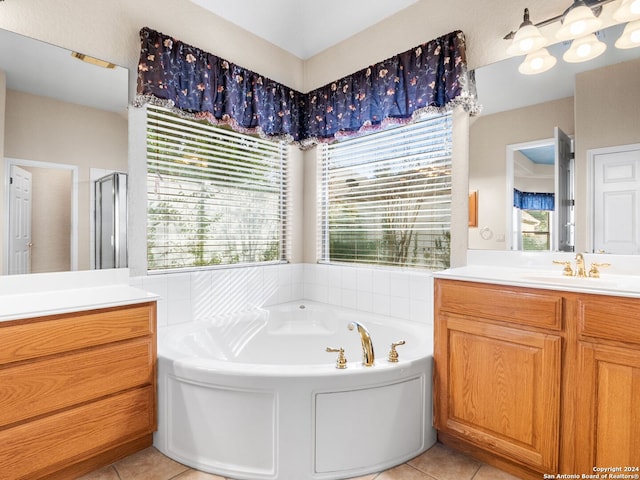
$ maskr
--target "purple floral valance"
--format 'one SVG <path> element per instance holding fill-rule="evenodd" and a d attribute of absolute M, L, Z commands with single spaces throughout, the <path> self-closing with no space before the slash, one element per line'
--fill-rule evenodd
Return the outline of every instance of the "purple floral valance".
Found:
<path fill-rule="evenodd" d="M 465 35 L 457 30 L 305 94 L 223 59 L 148 28 L 140 31 L 141 43 L 136 104 L 140 106 L 147 102 L 168 106 L 186 116 L 231 125 L 235 130 L 258 133 L 262 136 L 283 139 L 305 146 L 374 128 L 390 122 L 408 122 L 419 112 L 430 110 L 447 110 L 460 103 L 471 114 L 477 113 L 475 90 L 466 67 Z"/>
<path fill-rule="evenodd" d="M 225 123 L 240 131 L 253 132 L 269 137 L 285 138 L 292 142 L 301 140 L 300 127 L 303 123 L 304 95 L 277 82 L 209 53 L 151 29 L 143 28 L 140 33 L 141 49 L 138 71 L 136 106 L 149 102 L 168 107 L 194 118 L 205 119 L 213 123 Z"/>

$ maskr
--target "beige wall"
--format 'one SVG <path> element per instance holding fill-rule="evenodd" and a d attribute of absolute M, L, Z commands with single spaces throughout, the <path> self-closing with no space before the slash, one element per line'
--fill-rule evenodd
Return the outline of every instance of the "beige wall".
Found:
<path fill-rule="evenodd" d="M 92 211 L 90 200 L 90 167 L 122 171 L 127 171 L 128 165 L 127 136 L 127 120 L 121 115 L 23 93 L 7 89 L 5 120 L 6 120 L 4 154 L 7 158 L 78 166 L 78 270 L 88 269 L 90 265 L 90 218 Z"/>
<path fill-rule="evenodd" d="M 478 228 L 469 228 L 469 249 L 505 249 L 506 221 L 506 145 L 553 138 L 555 125 L 569 135 L 574 135 L 573 97 L 542 104 L 479 117 L 472 120 L 470 130 L 469 189 L 478 191 Z M 490 229 L 493 235 L 490 239 L 484 240 L 479 233 L 485 228 Z"/>
<path fill-rule="evenodd" d="M 71 233 L 71 199 L 72 175 L 70 170 L 33 167 L 21 167 L 32 173 L 32 240 L 33 246 L 31 250 L 31 273 L 37 273 L 67 271 L 71 269 L 70 239 Z"/>
<path fill-rule="evenodd" d="M 547 0 L 516 0 L 509 2 L 494 0 L 455 0 L 436 6 L 431 1 L 421 0 L 395 15 L 304 62 L 279 48 L 202 9 L 188 0 L 115 0 L 108 2 L 97 0 L 23 0 L 0 2 L 0 27 L 113 62 L 130 70 L 130 98 L 135 94 L 135 75 L 139 53 L 139 29 L 146 26 L 170 35 L 302 91 L 308 91 L 422 43 L 457 29 L 463 30 L 467 38 L 469 67 L 474 68 L 506 58 L 504 35 L 518 26 L 522 19 L 523 8 L 529 7 L 534 21 L 558 15 L 563 8 Z M 145 232 L 144 198 L 134 194 L 130 212 L 130 225 L 138 230 L 130 232 L 134 242 L 131 250 L 137 258 L 142 256 Z M 145 164 L 144 146 L 133 140 L 143 134 L 143 116 L 130 113 L 129 162 L 137 166 Z M 293 246 L 296 252 L 309 250 L 315 237 L 314 227 L 304 216 L 304 245 Z M 460 198 L 466 198 L 466 194 L 455 201 L 455 217 L 464 221 L 466 211 Z M 313 150 L 300 155 L 305 165 L 313 170 L 316 155 Z M 143 190 L 144 172 L 136 172 L 131 180 L 134 187 Z M 304 194 L 306 202 L 315 202 L 315 196 L 306 180 Z M 461 145 L 456 145 L 458 152 L 467 152 L 466 135 L 458 135 Z M 466 158 L 462 155 L 457 168 L 466 172 Z M 298 169 L 293 182 L 305 182 Z M 555 26 L 546 27 L 551 35 Z M 610 6 L 605 6 L 604 17 Z M 466 177 L 459 182 L 466 184 Z M 304 204 L 308 211 L 312 206 Z"/>
<path fill-rule="evenodd" d="M 640 143 L 640 80 L 640 59 L 637 59 L 576 75 L 576 157 L 576 210 L 576 251 L 588 251 L 592 248 L 588 241 L 591 228 L 589 212 L 587 165 L 589 149 Z"/>

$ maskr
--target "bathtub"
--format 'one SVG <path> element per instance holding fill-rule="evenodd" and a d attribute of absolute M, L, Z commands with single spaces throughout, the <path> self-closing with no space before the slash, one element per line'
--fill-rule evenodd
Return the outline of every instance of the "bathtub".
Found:
<path fill-rule="evenodd" d="M 404 462 L 423 452 L 435 443 L 436 436 L 432 426 L 431 380 L 433 357 L 431 325 L 374 315 L 312 302 L 302 301 L 163 328 L 158 333 L 158 427 L 153 444 L 166 456 L 196 469 L 235 479 L 272 479 L 276 480 L 341 479 L 380 471 Z M 352 320 L 364 324 L 370 333 L 376 357 L 373 367 L 363 367 L 360 335 L 347 327 Z M 327 353 L 326 347 L 344 348 L 347 361 L 347 369 L 336 369 L 337 353 Z M 393 364 L 387 360 L 390 344 L 405 339 L 406 344 L 398 347 L 399 361 Z"/>

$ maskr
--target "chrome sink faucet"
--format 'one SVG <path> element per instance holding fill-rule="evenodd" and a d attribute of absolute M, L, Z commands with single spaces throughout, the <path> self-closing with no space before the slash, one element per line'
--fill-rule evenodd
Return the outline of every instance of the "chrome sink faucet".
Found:
<path fill-rule="evenodd" d="M 348 326 L 348 330 L 354 330 L 354 328 L 357 328 L 359 334 L 360 334 L 362 346 L 363 354 L 363 365 L 368 367 L 373 365 L 375 358 L 373 346 L 372 342 L 371 337 L 367 329 L 360 323 L 356 321 L 352 321 Z"/>

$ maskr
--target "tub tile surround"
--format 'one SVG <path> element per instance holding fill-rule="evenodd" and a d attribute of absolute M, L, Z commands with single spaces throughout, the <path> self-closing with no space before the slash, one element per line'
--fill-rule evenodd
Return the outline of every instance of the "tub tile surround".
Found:
<path fill-rule="evenodd" d="M 158 296 L 158 325 L 161 327 L 259 307 L 300 300 L 309 300 L 409 320 L 433 323 L 432 301 L 433 279 L 430 272 L 322 264 L 282 264 L 276 265 L 198 271 L 186 273 L 155 274 L 130 278 L 130 284 Z"/>

